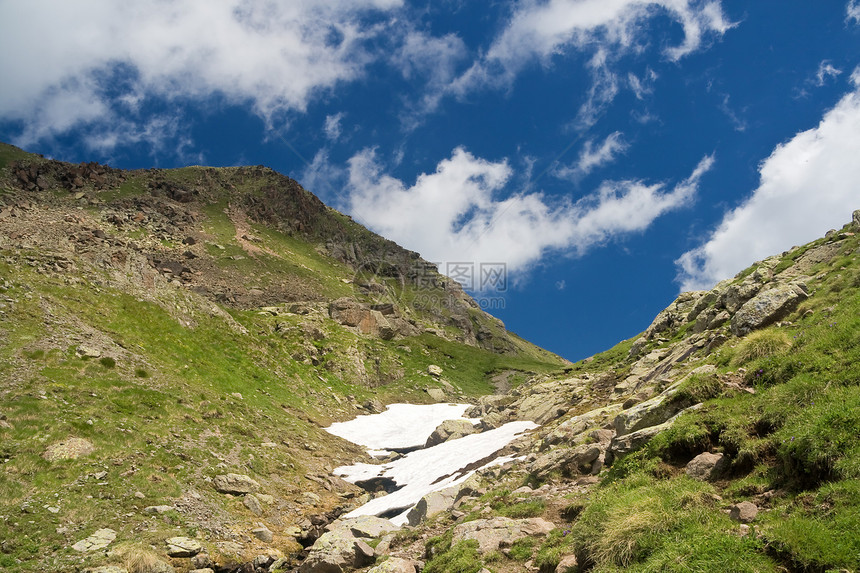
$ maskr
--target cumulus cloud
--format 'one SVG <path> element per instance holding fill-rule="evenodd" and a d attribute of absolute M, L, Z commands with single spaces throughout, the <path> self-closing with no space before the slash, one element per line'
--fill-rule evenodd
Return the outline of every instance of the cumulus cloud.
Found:
<path fill-rule="evenodd" d="M 691 0 L 555 0 L 547 2 L 532 0 L 520 3 L 507 25 L 482 57 L 472 67 L 453 82 L 449 89 L 460 96 L 483 86 L 507 86 L 523 68 L 536 60 L 548 66 L 552 57 L 574 49 L 594 53 L 588 65 L 594 82 L 578 116 L 583 129 L 590 127 L 603 109 L 616 95 L 620 81 L 612 65 L 622 54 L 643 49 L 643 25 L 647 20 L 660 16 L 666 16 L 681 25 L 684 34 L 682 43 L 663 49 L 667 60 L 676 61 L 701 48 L 707 36 L 720 36 L 733 26 L 724 15 L 719 0 L 701 2 Z M 638 78 L 628 76 L 629 85 L 639 97 L 642 85 Z"/>
<path fill-rule="evenodd" d="M 598 168 L 615 161 L 618 155 L 626 151 L 630 145 L 625 142 L 621 132 L 613 132 L 597 146 L 593 140 L 586 141 L 575 164 L 571 166 L 564 166 L 556 169 L 554 173 L 557 177 L 576 181 L 586 176 Z"/>
<path fill-rule="evenodd" d="M 760 166 L 760 184 L 745 202 L 725 215 L 722 221 L 703 245 L 682 255 L 677 262 L 680 268 L 679 280 L 683 290 L 709 288 L 718 281 L 732 276 L 755 261 L 818 238 L 831 228 L 840 228 L 850 217 L 852 210 L 860 208 L 860 196 L 857 183 L 860 179 L 860 164 L 857 160 L 857 151 L 860 147 L 860 67 L 852 75 L 854 91 L 847 93 L 823 118 L 817 127 L 797 134 L 790 140 L 777 146 L 772 153 Z"/>
<path fill-rule="evenodd" d="M 536 191 L 502 195 L 514 173 L 507 161 L 490 161 L 476 157 L 462 148 L 455 148 L 450 158 L 441 161 L 434 172 L 421 174 L 411 186 L 385 173 L 373 150 L 364 150 L 349 161 L 349 211 L 380 233 L 438 263 L 469 261 L 476 263 L 505 263 L 510 271 L 521 271 L 538 262 L 550 250 L 582 254 L 592 247 L 624 234 L 645 230 L 663 213 L 686 206 L 694 197 L 700 178 L 711 168 L 713 157 L 705 157 L 688 178 L 669 189 L 663 183 L 649 184 L 636 180 L 604 182 L 595 193 L 576 202 L 565 200 L 556 201 Z"/>
<path fill-rule="evenodd" d="M 315 93 L 360 76 L 370 57 L 363 47 L 365 39 L 381 32 L 380 26 L 365 23 L 367 13 L 383 13 L 400 7 L 403 0 L 301 0 L 286 2 L 267 0 L 227 0 L 213 3 L 200 0 L 113 2 L 109 0 L 82 0 L 73 3 L 45 0 L 0 3 L 0 50 L 15 57 L 0 58 L 0 118 L 25 125 L 17 141 L 23 145 L 83 125 L 116 123 L 118 117 L 133 119 L 136 106 L 154 99 L 172 105 L 182 100 L 195 101 L 217 95 L 232 103 L 250 104 L 254 111 L 271 124 L 287 111 L 304 110 Z"/>

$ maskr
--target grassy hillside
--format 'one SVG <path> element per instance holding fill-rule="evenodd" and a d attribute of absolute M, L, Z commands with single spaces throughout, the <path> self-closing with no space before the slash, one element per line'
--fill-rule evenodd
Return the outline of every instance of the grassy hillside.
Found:
<path fill-rule="evenodd" d="M 292 181 L 264 168 L 154 170 L 125 172 L 94 165 L 72 166 L 39 158 L 6 145 L 0 146 L 0 569 L 8 571 L 69 571 L 103 563 L 105 552 L 79 553 L 70 546 L 101 528 L 110 527 L 118 535 L 111 547 L 143 560 L 163 553 L 166 536 L 199 536 L 218 560 L 241 563 L 269 548 L 248 533 L 262 523 L 276 533 L 275 548 L 297 550 L 295 538 L 284 534 L 307 518 L 347 504 L 362 491 L 330 477 L 333 467 L 364 457 L 363 451 L 321 430 L 332 422 L 377 410 L 392 401 L 429 402 L 431 388 L 450 400 L 468 400 L 493 391 L 492 375 L 515 371 L 512 381 L 558 369 L 566 362 L 507 333 L 497 320 L 481 312 L 461 290 L 413 254 L 381 238 L 326 207 Z M 223 473 L 249 474 L 271 498 L 258 516 L 237 499 L 214 491 L 211 479 Z M 361 307 L 362 318 L 386 316 L 398 330 L 382 335 L 333 319 L 328 305 L 339 298 Z M 146 513 L 146 506 L 173 506 L 165 513 Z M 441 378 L 428 375 L 431 363 L 443 368 Z M 223 549 L 217 540 L 239 544 Z M 409 276 L 416 267 L 425 275 Z"/>

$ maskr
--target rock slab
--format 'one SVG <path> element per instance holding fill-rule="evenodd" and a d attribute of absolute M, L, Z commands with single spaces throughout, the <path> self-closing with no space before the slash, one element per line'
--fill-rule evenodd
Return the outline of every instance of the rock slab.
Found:
<path fill-rule="evenodd" d="M 218 492 L 236 495 L 243 495 L 256 492 L 261 488 L 260 484 L 247 475 L 228 473 L 230 474 L 218 475 L 213 480 L 213 485 Z"/>
<path fill-rule="evenodd" d="M 117 533 L 113 530 L 108 528 L 104 528 L 98 530 L 90 536 L 72 545 L 72 549 L 81 552 L 88 552 L 100 550 L 105 548 L 116 539 Z"/>

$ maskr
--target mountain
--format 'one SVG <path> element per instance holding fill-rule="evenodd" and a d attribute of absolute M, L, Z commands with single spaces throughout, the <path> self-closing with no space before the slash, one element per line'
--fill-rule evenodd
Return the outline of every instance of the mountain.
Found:
<path fill-rule="evenodd" d="M 78 571 L 144 573 L 164 571 L 340 571 L 454 573 L 537 571 L 854 571 L 860 568 L 860 244 L 860 211 L 842 230 L 758 263 L 707 292 L 683 293 L 640 334 L 586 360 L 571 364 L 516 337 L 432 265 L 330 209 L 292 180 L 263 167 L 123 171 L 96 164 L 72 165 L 42 158 L 3 144 L 0 160 L 0 568 L 11 571 Z M 428 495 L 409 512 L 409 526 L 398 529 L 382 517 L 344 518 L 344 514 L 385 493 L 380 482 L 367 483 L 368 492 L 333 475 L 334 467 L 361 462 L 378 464 L 361 448 L 322 430 L 333 422 L 382 411 L 387 403 L 470 402 L 476 428 L 443 423 L 428 440 L 455 449 L 475 429 L 485 434 L 517 420 L 540 424 L 501 450 L 507 462 L 480 470 L 463 482 Z"/>

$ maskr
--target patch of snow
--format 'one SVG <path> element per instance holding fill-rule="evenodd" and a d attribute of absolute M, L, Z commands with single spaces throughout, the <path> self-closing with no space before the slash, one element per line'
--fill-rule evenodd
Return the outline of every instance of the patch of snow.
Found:
<path fill-rule="evenodd" d="M 385 477 L 393 480 L 401 489 L 373 500 L 349 513 L 344 517 L 354 517 L 364 515 L 378 515 L 399 509 L 404 511 L 390 520 L 398 525 L 405 524 L 407 511 L 426 494 L 462 483 L 477 469 L 465 470 L 467 466 L 489 457 L 504 447 L 521 433 L 539 426 L 526 420 L 506 424 L 496 429 L 444 442 L 433 447 L 412 452 L 393 462 L 380 465 L 360 464 L 335 468 L 334 473 L 353 483 L 376 477 Z M 481 467 L 496 465 L 491 461 Z M 501 463 L 511 458 L 505 458 Z"/>
<path fill-rule="evenodd" d="M 434 404 L 428 405 L 392 404 L 387 407 L 386 411 L 378 414 L 360 416 L 351 421 L 335 423 L 325 429 L 330 433 L 376 451 L 373 455 L 379 455 L 382 450 L 409 449 L 423 446 L 430 435 L 444 420 L 463 419 L 463 414 L 470 406 L 466 404 Z"/>

